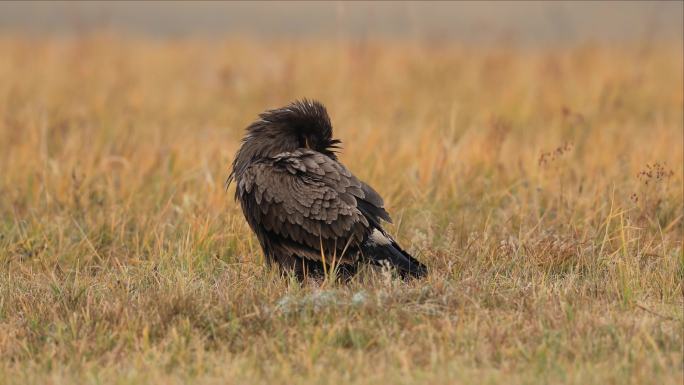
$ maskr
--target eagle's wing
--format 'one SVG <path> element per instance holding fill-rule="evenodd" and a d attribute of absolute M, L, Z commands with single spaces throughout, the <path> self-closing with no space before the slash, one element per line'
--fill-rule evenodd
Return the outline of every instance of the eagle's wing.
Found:
<path fill-rule="evenodd" d="M 251 225 L 265 231 L 267 237 L 279 247 L 301 257 L 317 260 L 321 260 L 321 244 L 326 254 L 335 253 L 339 257 L 346 248 L 358 246 L 369 234 L 373 225 L 379 223 L 380 219 L 389 220 L 389 216 L 383 207 L 383 202 L 378 193 L 355 177 L 340 163 L 316 151 L 298 150 L 280 154 L 272 158 L 256 162 L 246 169 L 237 186 L 245 214 Z"/>

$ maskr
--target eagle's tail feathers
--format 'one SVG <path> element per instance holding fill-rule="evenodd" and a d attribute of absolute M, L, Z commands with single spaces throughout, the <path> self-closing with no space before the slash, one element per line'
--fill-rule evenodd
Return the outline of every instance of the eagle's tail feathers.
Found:
<path fill-rule="evenodd" d="M 373 262 L 381 265 L 388 264 L 397 269 L 400 275 L 404 278 L 410 277 L 417 278 L 424 277 L 427 273 L 427 267 L 421 263 L 404 250 L 390 237 L 380 230 L 375 228 L 364 244 L 363 248 L 364 254 Z"/>

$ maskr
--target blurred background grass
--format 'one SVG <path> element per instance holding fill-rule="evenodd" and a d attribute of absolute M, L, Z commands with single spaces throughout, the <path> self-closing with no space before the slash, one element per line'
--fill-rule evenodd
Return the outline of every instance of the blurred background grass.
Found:
<path fill-rule="evenodd" d="M 607 3 L 306 4 L 138 3 L 0 3 L 0 347 L 0 383 L 224 383 L 435 383 L 484 382 L 679 383 L 682 377 L 682 279 L 684 275 L 682 244 L 683 81 L 682 3 Z M 376 271 L 367 271 L 349 285 L 315 284 L 299 287 L 265 268 L 256 243 L 223 181 L 246 125 L 261 111 L 303 97 L 317 98 L 328 106 L 337 137 L 343 140 L 342 162 L 384 196 L 396 223 L 389 230 L 433 269 L 428 280 L 404 283 Z"/>
<path fill-rule="evenodd" d="M 141 1 L 133 5 L 116 1 L 84 2 L 3 2 L 0 25 L 4 30 L 24 33 L 70 35 L 108 28 L 121 33 L 151 36 L 162 38 L 196 36 L 206 38 L 230 36 L 345 38 L 444 39 L 478 43 L 512 40 L 520 44 L 533 45 L 571 43 L 587 40 L 618 41 L 654 38 L 680 39 L 682 32 L 682 3 L 673 1 L 539 2 L 532 1 L 496 2 L 464 1 L 460 2 L 302 2 L 233 2 L 227 3 L 207 1 L 183 2 Z"/>

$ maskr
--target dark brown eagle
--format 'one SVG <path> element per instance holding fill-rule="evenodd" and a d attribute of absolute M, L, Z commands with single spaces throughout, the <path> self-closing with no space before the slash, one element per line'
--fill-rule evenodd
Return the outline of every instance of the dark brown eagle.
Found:
<path fill-rule="evenodd" d="M 227 185 L 234 180 L 236 184 L 235 199 L 240 202 L 245 218 L 258 239 L 267 261 L 276 263 L 285 271 L 293 271 L 299 279 L 309 276 L 320 277 L 327 271 L 337 270 L 342 276 L 351 277 L 362 262 L 395 267 L 402 277 L 423 277 L 427 272 L 426 267 L 401 248 L 382 227 L 381 220 L 392 222 L 380 195 L 371 187 L 358 179 L 338 160 L 335 152 L 341 142 L 332 138 L 332 126 L 325 107 L 320 102 L 303 100 L 279 109 L 269 110 L 260 114 L 258 119 L 247 127 L 247 132 L 233 162 Z"/>

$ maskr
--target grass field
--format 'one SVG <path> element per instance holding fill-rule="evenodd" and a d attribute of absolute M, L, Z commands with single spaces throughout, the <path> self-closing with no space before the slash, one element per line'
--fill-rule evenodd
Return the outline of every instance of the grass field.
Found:
<path fill-rule="evenodd" d="M 0 384 L 181 384 L 315 384 L 456 384 L 460 383 L 681 384 L 683 373 L 683 105 L 682 42 L 641 42 L 607 45 L 598 43 L 543 49 L 505 45 L 479 47 L 442 42 L 340 41 L 151 40 L 96 35 L 75 39 L 0 36 Z M 367 269 L 351 283 L 316 282 L 300 285 L 265 267 L 257 242 L 223 183 L 245 127 L 260 112 L 302 97 L 317 98 L 327 105 L 338 137 L 343 140 L 342 162 L 384 196 L 395 223 L 388 230 L 432 270 L 427 280 L 402 282 L 387 272 Z"/>

